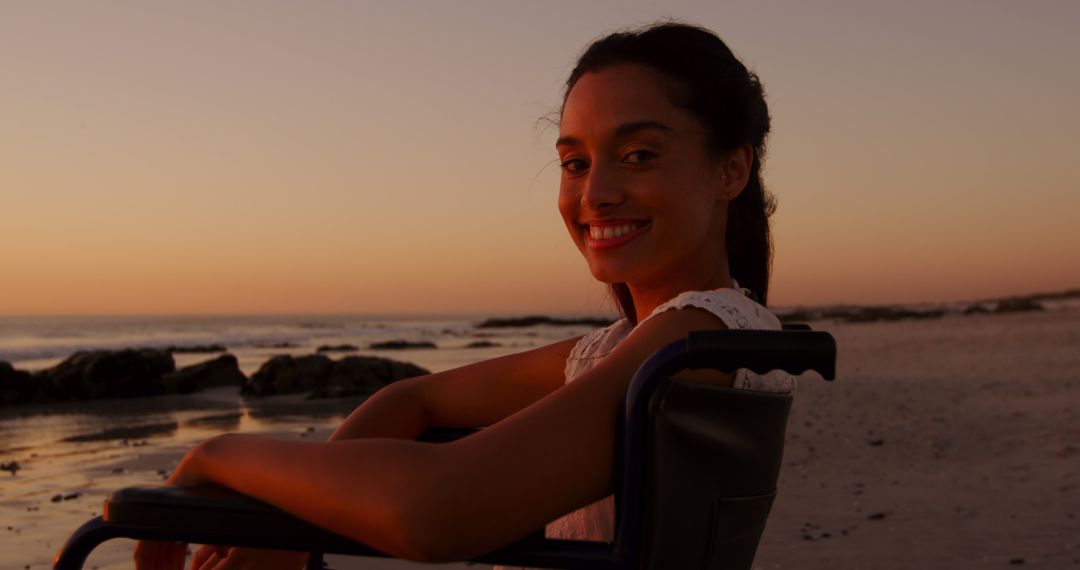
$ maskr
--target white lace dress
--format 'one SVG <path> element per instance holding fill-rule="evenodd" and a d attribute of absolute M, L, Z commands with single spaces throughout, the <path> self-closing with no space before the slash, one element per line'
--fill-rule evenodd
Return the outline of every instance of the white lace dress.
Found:
<path fill-rule="evenodd" d="M 666 311 L 691 307 L 707 310 L 715 315 L 731 330 L 743 329 L 778 330 L 782 327 L 776 316 L 748 297 L 745 290 L 736 288 L 685 292 L 658 306 L 644 321 Z M 545 530 L 545 537 L 609 542 L 614 540 L 615 521 L 614 496 L 609 496 L 568 514 L 548 524 Z M 565 374 L 567 384 L 582 375 L 608 354 L 635 329 L 625 317 L 605 328 L 596 330 L 586 335 L 576 344 L 567 360 Z M 795 379 L 789 374 L 777 371 L 762 375 L 743 369 L 735 372 L 734 388 L 786 394 L 794 389 Z M 496 566 L 494 570 L 514 570 L 509 567 Z"/>

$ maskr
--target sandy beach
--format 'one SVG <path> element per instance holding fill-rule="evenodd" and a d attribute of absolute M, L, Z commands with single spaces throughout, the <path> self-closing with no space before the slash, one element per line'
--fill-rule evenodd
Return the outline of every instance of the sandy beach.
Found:
<path fill-rule="evenodd" d="M 801 380 L 791 419 L 779 495 L 755 564 L 756 568 L 1063 568 L 1080 566 L 1080 316 L 1080 306 L 1062 305 L 1038 312 L 946 317 L 930 320 L 852 324 L 822 321 L 813 326 L 834 333 L 839 345 L 839 379 L 830 385 L 815 377 Z M 5 409 L 0 417 L 0 460 L 20 464 L 16 472 L 0 472 L 0 553 L 0 569 L 46 568 L 62 542 L 79 524 L 100 511 L 102 500 L 111 490 L 128 485 L 160 482 L 190 444 L 223 431 L 246 431 L 309 439 L 324 438 L 356 402 L 311 402 L 285 396 L 254 404 L 240 400 L 233 392 L 217 390 L 194 395 Z M 86 568 L 130 568 L 130 543 L 118 541 L 96 550 Z M 418 564 L 354 562 L 339 564 L 347 568 L 409 568 Z"/>

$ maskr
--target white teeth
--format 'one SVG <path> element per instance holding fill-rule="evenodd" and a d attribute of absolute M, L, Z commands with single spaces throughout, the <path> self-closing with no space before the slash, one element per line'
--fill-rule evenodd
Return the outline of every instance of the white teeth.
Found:
<path fill-rule="evenodd" d="M 602 227 L 596 226 L 590 226 L 589 231 L 591 238 L 595 240 L 607 240 L 617 238 L 627 234 L 636 229 L 636 225 L 630 224 L 615 226 L 606 226 Z"/>

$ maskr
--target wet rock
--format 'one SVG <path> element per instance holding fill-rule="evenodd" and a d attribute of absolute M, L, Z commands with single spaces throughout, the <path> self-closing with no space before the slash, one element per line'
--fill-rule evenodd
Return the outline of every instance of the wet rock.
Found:
<path fill-rule="evenodd" d="M 297 348 L 299 345 L 293 342 L 283 341 L 284 342 L 263 343 L 259 343 L 252 345 L 256 348 L 275 348 L 279 349 L 284 348 Z"/>
<path fill-rule="evenodd" d="M 974 303 L 966 307 L 962 312 L 963 315 L 987 314 L 991 312 L 987 307 L 983 305 L 978 303 Z"/>
<path fill-rule="evenodd" d="M 170 351 L 154 349 L 126 349 L 116 351 L 102 350 L 77 352 L 59 364 L 34 375 L 42 384 L 41 388 L 48 401 L 85 400 L 109 397 L 141 397 L 161 394 L 166 392 L 161 380 L 164 375 L 175 370 L 175 363 Z"/>
<path fill-rule="evenodd" d="M 612 324 L 613 320 L 604 318 L 558 318 L 540 315 L 531 315 L 522 317 L 500 318 L 490 318 L 478 324 L 475 328 L 495 328 L 528 327 L 541 325 L 562 326 L 573 326 L 580 325 L 598 327 L 604 327 Z"/>
<path fill-rule="evenodd" d="M 427 370 L 413 364 L 384 358 L 368 356 L 350 356 L 334 363 L 326 382 L 320 388 L 310 391 L 309 398 L 343 397 L 372 394 L 389 384 L 403 379 L 428 374 Z"/>
<path fill-rule="evenodd" d="M 884 439 L 875 439 L 868 442 L 870 446 L 874 446 L 879 447 L 884 445 Z"/>
<path fill-rule="evenodd" d="M 11 364 L 5 361 L 0 361 L 0 406 L 32 403 L 38 399 L 40 392 L 40 385 L 29 372 L 15 369 Z"/>
<path fill-rule="evenodd" d="M 1012 298 L 999 301 L 994 311 L 996 313 L 1009 313 L 1018 312 L 1039 311 L 1044 310 L 1042 304 L 1035 300 L 1030 298 Z"/>
<path fill-rule="evenodd" d="M 257 396 L 296 393 L 307 393 L 310 398 L 344 397 L 369 395 L 391 383 L 406 378 L 427 374 L 429 371 L 410 363 L 372 356 L 350 356 L 335 362 L 324 355 L 310 355 L 305 357 L 278 356 L 265 363 L 249 380 L 241 392 L 246 395 Z"/>
<path fill-rule="evenodd" d="M 170 346 L 163 349 L 171 353 L 178 353 L 182 354 L 189 353 L 211 353 L 224 352 L 228 349 L 224 345 L 218 344 L 211 344 L 207 345 Z"/>
<path fill-rule="evenodd" d="M 425 341 L 390 340 L 390 341 L 371 343 L 368 348 L 375 350 L 392 350 L 415 349 L 434 349 L 438 347 L 433 342 Z"/>
<path fill-rule="evenodd" d="M 170 393 L 187 394 L 213 387 L 222 386 L 243 387 L 248 380 L 239 368 L 237 358 L 231 354 L 225 354 L 212 360 L 185 367 L 165 375 L 162 379 L 162 383 L 166 392 Z"/>
<path fill-rule="evenodd" d="M 273 358 L 262 365 L 259 370 L 250 377 L 241 390 L 242 395 L 259 396 L 310 392 L 325 383 L 333 364 L 329 357 L 322 355 L 310 355 L 295 357 L 288 355 L 281 355 Z"/>
<path fill-rule="evenodd" d="M 945 313 L 945 309 L 914 310 L 898 307 L 889 307 L 866 307 L 860 308 L 848 316 L 844 320 L 851 323 L 859 323 L 883 321 L 916 320 L 941 318 Z"/>
<path fill-rule="evenodd" d="M 875 512 L 866 517 L 870 520 L 884 520 L 887 515 L 885 512 Z"/>
<path fill-rule="evenodd" d="M 342 344 L 338 345 L 325 345 L 318 347 L 316 352 L 322 353 L 325 352 L 354 352 L 358 350 L 357 346 L 349 344 Z"/>
<path fill-rule="evenodd" d="M 1025 559 L 1021 557 L 1015 557 L 1017 558 L 1012 558 L 1009 560 L 1009 564 L 1012 565 L 1022 565 L 1025 563 Z"/>
<path fill-rule="evenodd" d="M 485 340 L 480 340 L 471 342 L 464 347 L 467 348 L 483 348 L 498 347 L 503 346 L 499 343 Z"/>
<path fill-rule="evenodd" d="M 9 471 L 14 476 L 21 468 L 20 464 L 16 461 L 10 461 L 12 462 L 4 463 L 0 464 L 0 471 Z"/>

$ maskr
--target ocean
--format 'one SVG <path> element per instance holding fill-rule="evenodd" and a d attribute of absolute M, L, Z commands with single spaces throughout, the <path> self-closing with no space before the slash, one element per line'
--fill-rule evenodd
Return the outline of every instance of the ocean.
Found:
<path fill-rule="evenodd" d="M 172 347 L 189 348 L 220 344 L 237 357 L 242 371 L 250 376 L 270 357 L 280 354 L 300 355 L 314 353 L 320 346 L 350 344 L 360 348 L 355 354 L 373 354 L 410 361 L 436 372 L 485 358 L 526 349 L 587 332 L 591 326 L 545 326 L 497 328 L 477 328 L 485 319 L 479 316 L 431 317 L 301 315 L 297 316 L 174 316 L 0 317 L 0 358 L 18 369 L 34 371 L 53 366 L 76 351 L 149 347 L 154 348 Z M 437 349 L 366 350 L 371 343 L 393 340 L 434 342 Z M 214 354 L 198 353 L 175 353 L 178 368 L 209 358 Z M 495 345 L 484 348 L 467 348 L 468 344 L 484 339 Z"/>

